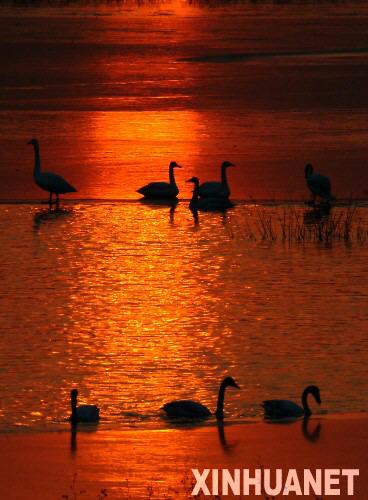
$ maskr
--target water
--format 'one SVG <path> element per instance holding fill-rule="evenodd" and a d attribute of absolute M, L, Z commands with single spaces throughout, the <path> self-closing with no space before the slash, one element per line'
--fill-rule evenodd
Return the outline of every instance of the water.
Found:
<path fill-rule="evenodd" d="M 184 181 L 195 174 L 202 180 L 217 178 L 223 159 L 237 164 L 228 174 L 234 199 L 307 199 L 303 168 L 308 161 L 331 178 L 336 197 L 367 198 L 367 27 L 368 8 L 364 2 L 283 4 L 244 2 L 230 4 L 169 2 L 141 4 L 80 2 L 69 5 L 0 6 L 0 200 L 0 277 L 0 430 L 59 428 L 69 415 L 69 390 L 77 385 L 83 401 L 98 402 L 106 425 L 166 426 L 158 415 L 161 404 L 174 398 L 193 397 L 214 408 L 219 380 L 226 374 L 234 375 L 243 390 L 229 390 L 227 408 L 234 420 L 260 416 L 259 402 L 268 397 L 298 397 L 305 384 L 317 383 L 322 390 L 323 412 L 366 411 L 367 245 L 354 242 L 288 244 L 250 239 L 245 227 L 257 220 L 257 208 L 241 203 L 227 214 L 205 214 L 196 223 L 186 205 L 191 187 Z M 78 190 L 60 212 L 51 213 L 37 201 L 48 196 L 32 182 L 33 150 L 25 144 L 32 136 L 40 139 L 43 168 L 63 174 Z M 176 173 L 182 202 L 175 208 L 139 204 L 136 189 L 149 181 L 166 179 L 169 161 L 176 160 L 185 167 Z M 272 213 L 277 218 L 284 209 L 283 204 Z M 359 215 L 366 222 L 366 208 L 360 208 Z M 307 208 L 297 203 L 301 218 Z"/>
<path fill-rule="evenodd" d="M 259 403 L 265 398 L 283 396 L 299 398 L 302 387 L 315 382 L 321 387 L 324 412 L 364 411 L 367 406 L 366 376 L 367 342 L 367 245 L 336 243 L 332 245 L 250 241 L 238 231 L 244 219 L 256 221 L 256 207 L 240 205 L 226 214 L 201 214 L 197 224 L 185 203 L 180 203 L 175 209 L 138 203 L 75 203 L 54 214 L 41 207 L 27 204 L 0 205 L 0 227 L 2 254 L 0 296 L 0 318 L 2 326 L 0 388 L 1 392 L 0 429 L 31 428 L 60 428 L 69 414 L 69 390 L 75 386 L 79 388 L 82 400 L 99 403 L 105 424 L 129 426 L 166 426 L 159 416 L 162 404 L 172 399 L 192 397 L 214 408 L 220 379 L 227 374 L 233 375 L 241 386 L 241 391 L 229 390 L 226 405 L 228 414 L 235 420 L 261 415 Z"/>
<path fill-rule="evenodd" d="M 229 173 L 234 198 L 300 199 L 306 196 L 303 168 L 308 161 L 331 178 L 335 196 L 367 198 L 367 89 L 368 83 L 366 30 L 368 10 L 365 2 L 282 4 L 245 2 L 237 4 L 169 2 L 140 5 L 102 3 L 51 7 L 13 8 L 2 6 L 0 20 L 0 142 L 2 151 L 0 163 L 0 199 L 37 199 L 42 195 L 32 180 L 33 154 L 26 142 L 32 137 L 39 137 L 44 168 L 61 172 L 77 189 L 76 198 L 137 199 L 136 189 L 149 181 L 166 179 L 169 160 L 176 160 L 185 167 L 177 176 L 182 195 L 187 198 L 191 193 L 184 181 L 194 174 L 204 180 L 218 177 L 221 162 L 228 159 L 238 166 Z"/>

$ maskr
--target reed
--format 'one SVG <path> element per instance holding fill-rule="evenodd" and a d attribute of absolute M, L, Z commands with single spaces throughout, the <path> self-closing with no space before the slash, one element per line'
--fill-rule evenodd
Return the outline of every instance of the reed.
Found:
<path fill-rule="evenodd" d="M 311 242 L 329 244 L 339 241 L 343 242 L 364 244 L 368 242 L 368 217 L 363 213 L 366 209 L 351 205 L 329 209 L 325 207 L 320 209 L 302 208 L 298 206 L 274 207 L 258 205 L 248 207 L 244 216 L 244 211 L 234 214 L 229 225 L 229 234 L 231 238 L 258 241 L 273 242 L 277 241 L 293 243 L 306 243 Z"/>

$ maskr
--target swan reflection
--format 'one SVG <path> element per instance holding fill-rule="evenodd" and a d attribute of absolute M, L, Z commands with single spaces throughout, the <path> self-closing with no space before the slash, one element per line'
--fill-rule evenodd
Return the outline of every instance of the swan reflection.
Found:
<path fill-rule="evenodd" d="M 310 423 L 314 421 L 313 419 L 309 418 L 304 418 L 302 421 L 302 432 L 303 436 L 306 440 L 310 442 L 315 443 L 319 440 L 321 431 L 321 423 L 319 420 L 316 426 L 312 429 L 310 428 L 312 424 L 310 426 Z"/>
<path fill-rule="evenodd" d="M 153 210 L 158 209 L 162 209 L 166 207 L 170 208 L 169 209 L 169 220 L 171 224 L 174 223 L 174 219 L 176 208 L 180 200 L 176 199 L 156 199 L 158 200 L 150 199 L 143 198 L 139 200 L 140 203 L 152 209 Z"/>
<path fill-rule="evenodd" d="M 322 204 L 320 205 L 315 207 L 311 210 L 307 210 L 304 214 L 303 216 L 304 222 L 306 225 L 311 225 L 318 224 L 322 222 L 327 220 L 330 214 L 331 210 L 331 206 L 328 204 Z"/>
<path fill-rule="evenodd" d="M 39 230 L 42 224 L 46 222 L 50 222 L 55 221 L 63 217 L 69 216 L 72 212 L 72 209 L 61 208 L 57 206 L 54 208 L 49 208 L 46 210 L 39 211 L 34 215 L 33 224 L 35 231 Z"/>
<path fill-rule="evenodd" d="M 70 450 L 72 455 L 74 455 L 77 451 L 77 434 L 80 433 L 92 433 L 97 432 L 98 428 L 98 423 L 90 423 L 88 424 L 82 424 L 80 425 L 76 424 L 72 424 L 71 426 L 70 437 Z"/>
<path fill-rule="evenodd" d="M 225 454 L 231 454 L 238 443 L 237 442 L 229 443 L 227 440 L 225 430 L 225 424 L 222 422 L 218 422 L 217 425 L 218 435 L 220 444 Z"/>

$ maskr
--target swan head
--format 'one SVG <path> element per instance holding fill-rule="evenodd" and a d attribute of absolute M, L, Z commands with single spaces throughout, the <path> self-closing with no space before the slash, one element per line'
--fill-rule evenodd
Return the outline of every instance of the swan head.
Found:
<path fill-rule="evenodd" d="M 239 385 L 238 385 L 232 377 L 227 377 L 223 380 L 222 385 L 225 387 L 232 387 L 240 389 Z"/>
<path fill-rule="evenodd" d="M 304 392 L 307 394 L 309 393 L 312 394 L 318 404 L 321 405 L 321 402 L 320 391 L 318 387 L 314 385 L 311 385 L 306 388 Z"/>
<path fill-rule="evenodd" d="M 196 185 L 197 186 L 199 186 L 199 178 L 195 176 L 193 176 L 193 177 L 187 180 L 186 179 L 186 183 L 192 183 Z"/>
<path fill-rule="evenodd" d="M 178 162 L 172 161 L 171 160 L 169 167 L 173 169 L 174 168 L 183 168 L 178 164 L 176 163 Z"/>
<path fill-rule="evenodd" d="M 72 401 L 76 401 L 77 399 L 78 394 L 78 390 L 76 389 L 72 389 L 70 395 L 71 395 L 71 399 Z"/>
<path fill-rule="evenodd" d="M 308 163 L 305 167 L 304 170 L 305 174 L 305 178 L 307 178 L 313 174 L 313 167 L 312 165 Z"/>
<path fill-rule="evenodd" d="M 39 146 L 37 145 L 39 144 L 37 139 L 33 138 L 27 143 L 27 144 L 35 146 Z"/>
<path fill-rule="evenodd" d="M 224 161 L 222 164 L 222 168 L 226 169 L 226 168 L 235 166 L 234 164 L 228 161 Z"/>

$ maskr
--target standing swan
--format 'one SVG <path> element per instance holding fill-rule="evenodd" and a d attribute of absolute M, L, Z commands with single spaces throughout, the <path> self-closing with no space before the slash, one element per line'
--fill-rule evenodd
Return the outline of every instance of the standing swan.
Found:
<path fill-rule="evenodd" d="M 314 172 L 313 166 L 311 164 L 307 164 L 304 169 L 306 182 L 309 189 L 312 194 L 313 198 L 313 203 L 315 203 L 317 197 L 318 197 L 329 202 L 333 197 L 331 194 L 331 183 L 329 178 Z"/>
<path fill-rule="evenodd" d="M 72 389 L 71 392 L 71 413 L 70 420 L 72 424 L 83 423 L 96 423 L 100 420 L 99 412 L 99 408 L 95 405 L 83 405 L 77 406 L 78 389 Z"/>
<path fill-rule="evenodd" d="M 175 162 L 176 161 L 172 161 L 169 166 L 169 183 L 165 182 L 152 182 L 144 186 L 137 190 L 138 193 L 142 194 L 145 198 L 150 199 L 173 199 L 177 197 L 179 190 L 176 184 L 174 174 L 174 169 L 182 167 Z"/>
<path fill-rule="evenodd" d="M 286 400 L 269 400 L 263 401 L 262 407 L 263 406 L 266 418 L 278 419 L 283 418 L 301 417 L 302 416 L 309 417 L 312 413 L 307 400 L 309 394 L 312 394 L 318 404 L 321 404 L 320 392 L 318 387 L 314 385 L 307 386 L 302 394 L 302 407 L 292 401 Z"/>
<path fill-rule="evenodd" d="M 190 202 L 189 207 L 192 212 L 195 212 L 199 210 L 206 211 L 223 211 L 233 206 L 233 204 L 226 198 L 218 198 L 214 197 L 210 198 L 203 198 L 199 199 L 199 181 L 198 177 L 192 177 L 185 182 L 190 183 L 194 184 L 193 194 Z"/>
<path fill-rule="evenodd" d="M 35 158 L 34 171 L 34 179 L 37 185 L 42 189 L 49 192 L 49 204 L 52 205 L 52 195 L 55 194 L 56 196 L 56 204 L 60 203 L 59 202 L 59 194 L 63 194 L 71 192 L 76 192 L 77 190 L 62 177 L 54 173 L 41 171 L 41 166 L 39 148 L 39 143 L 37 139 L 32 139 L 27 143 L 34 146 L 34 154 Z"/>
<path fill-rule="evenodd" d="M 206 182 L 200 185 L 199 190 L 199 196 L 203 198 L 229 198 L 230 194 L 230 189 L 227 180 L 227 168 L 231 167 L 235 165 L 228 161 L 223 161 L 221 168 L 221 182 Z"/>
<path fill-rule="evenodd" d="M 169 417 L 176 418 L 199 419 L 204 419 L 212 416 L 211 411 L 205 406 L 197 402 L 189 400 L 180 400 L 167 403 L 162 407 Z M 240 388 L 232 377 L 226 377 L 221 384 L 219 390 L 216 410 L 214 414 L 218 421 L 222 421 L 224 418 L 224 414 L 223 410 L 225 391 L 227 387 L 231 387 Z"/>

